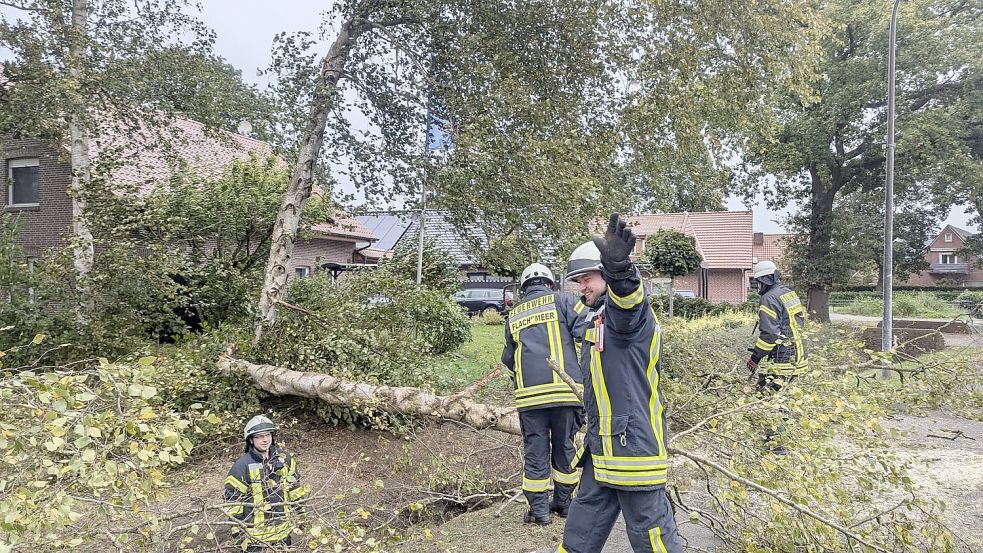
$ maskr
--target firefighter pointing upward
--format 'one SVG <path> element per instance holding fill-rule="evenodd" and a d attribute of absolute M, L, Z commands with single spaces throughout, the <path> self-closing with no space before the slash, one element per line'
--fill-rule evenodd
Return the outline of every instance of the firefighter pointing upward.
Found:
<path fill-rule="evenodd" d="M 576 383 L 582 382 L 572 335 L 577 318 L 572 297 L 552 290 L 554 279 L 552 272 L 542 264 L 533 263 L 523 271 L 520 282 L 524 300 L 510 311 L 505 328 L 505 343 L 501 362 L 511 369 L 524 446 L 524 466 L 522 488 L 530 506 L 524 521 L 544 525 L 550 524 L 550 512 L 566 516 L 572 492 L 578 480 L 571 463 L 574 451 L 572 439 L 578 427 L 577 423 L 581 405 L 575 393 L 548 367 L 547 360 L 552 357 Z M 552 503 L 547 495 L 552 480 L 554 492 Z"/>

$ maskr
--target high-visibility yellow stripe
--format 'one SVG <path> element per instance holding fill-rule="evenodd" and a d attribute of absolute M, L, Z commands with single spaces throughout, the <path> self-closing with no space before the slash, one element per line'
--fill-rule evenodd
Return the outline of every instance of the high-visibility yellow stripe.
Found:
<path fill-rule="evenodd" d="M 586 305 L 581 301 L 579 300 L 574 304 L 573 309 L 576 314 L 581 314 L 586 307 Z"/>
<path fill-rule="evenodd" d="M 581 445 L 576 448 L 575 453 L 571 461 L 570 470 L 574 471 L 579 464 L 582 457 L 586 450 L 585 445 Z"/>
<path fill-rule="evenodd" d="M 516 379 L 516 387 L 520 388 L 524 387 L 523 382 L 523 378 L 521 366 L 522 356 L 522 352 L 523 348 L 520 342 L 517 346 L 515 351 L 514 364 Z"/>
<path fill-rule="evenodd" d="M 542 479 L 533 479 L 523 476 L 522 485 L 522 490 L 532 492 L 543 492 L 548 490 L 550 486 L 550 478 Z"/>
<path fill-rule="evenodd" d="M 661 527 L 656 527 L 649 530 L 650 543 L 652 548 L 653 553 L 668 553 L 662 539 Z"/>
<path fill-rule="evenodd" d="M 768 307 L 764 305 L 760 305 L 759 310 L 760 312 L 764 312 L 765 313 L 773 319 L 777 320 L 778 319 L 778 315 L 775 311 Z"/>
<path fill-rule="evenodd" d="M 566 392 L 572 392 L 569 386 L 563 382 L 557 383 L 548 383 L 530 386 L 519 389 L 516 390 L 515 395 L 519 399 L 533 395 L 541 394 L 547 392 L 557 391 Z M 577 383 L 578 388 L 582 390 L 584 385 Z"/>
<path fill-rule="evenodd" d="M 575 394 L 571 393 L 553 393 L 545 395 L 515 401 L 517 408 L 523 408 L 549 404 L 570 403 L 575 403 L 579 404 L 579 400 Z"/>
<path fill-rule="evenodd" d="M 644 291 L 640 283 L 635 291 L 624 297 L 618 296 L 608 285 L 608 297 L 619 307 L 623 309 L 631 309 L 641 303 L 644 299 Z"/>
<path fill-rule="evenodd" d="M 552 477 L 554 481 L 561 484 L 572 485 L 577 484 L 579 480 L 578 476 L 576 472 L 566 473 L 560 471 L 553 467 L 552 472 Z"/>
<path fill-rule="evenodd" d="M 667 482 L 667 471 L 647 473 L 641 473 L 635 474 L 609 471 L 602 469 L 595 469 L 595 478 L 597 481 L 615 485 L 628 486 L 638 486 L 661 485 Z"/>
<path fill-rule="evenodd" d="M 232 475 L 228 475 L 225 480 L 224 483 L 229 485 L 241 493 L 247 493 L 248 489 L 247 485 L 234 476 Z"/>
<path fill-rule="evenodd" d="M 665 470 L 668 466 L 668 461 L 667 457 L 663 455 L 653 456 L 629 457 L 619 456 L 620 457 L 598 456 L 596 455 L 591 457 L 595 468 L 601 468 L 611 470 L 621 470 L 638 472 L 643 470 L 658 471 Z"/>
<path fill-rule="evenodd" d="M 252 512 L 254 520 L 253 522 L 254 528 L 258 528 L 262 527 L 265 521 L 264 498 L 264 494 L 261 479 L 260 469 L 253 469 L 249 469 L 250 486 L 253 498 L 253 505 Z"/>
<path fill-rule="evenodd" d="M 661 350 L 661 334 L 657 329 L 653 334 L 649 351 L 649 363 L 647 369 L 648 380 L 650 387 L 650 413 L 652 429 L 658 444 L 660 453 L 665 451 L 664 442 L 664 430 L 662 427 L 662 416 L 663 406 L 658 396 L 659 376 L 657 368 Z"/>
<path fill-rule="evenodd" d="M 770 351 L 775 348 L 776 344 L 774 343 L 770 343 L 766 341 L 762 338 L 758 338 L 755 344 L 755 347 L 764 351 Z"/>
<path fill-rule="evenodd" d="M 568 553 L 566 549 L 563 547 L 562 543 L 558 546 L 557 553 Z"/>
<path fill-rule="evenodd" d="M 592 384 L 597 402 L 601 426 L 599 429 L 601 435 L 602 445 L 602 453 L 606 455 L 611 455 L 613 451 L 611 432 L 611 402 L 606 388 L 600 354 L 592 345 L 584 344 L 591 347 L 591 359 L 590 368 L 592 375 Z"/>

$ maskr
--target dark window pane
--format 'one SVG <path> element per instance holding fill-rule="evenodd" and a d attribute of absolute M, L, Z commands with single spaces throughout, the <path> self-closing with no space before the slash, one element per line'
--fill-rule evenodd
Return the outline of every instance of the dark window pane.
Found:
<path fill-rule="evenodd" d="M 39 203 L 40 194 L 39 185 L 39 166 L 29 166 L 27 167 L 15 167 L 11 168 L 12 186 L 12 204 L 35 204 Z"/>

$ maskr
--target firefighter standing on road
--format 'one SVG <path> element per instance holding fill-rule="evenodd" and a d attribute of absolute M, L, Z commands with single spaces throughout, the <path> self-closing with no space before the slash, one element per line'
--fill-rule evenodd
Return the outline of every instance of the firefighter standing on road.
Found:
<path fill-rule="evenodd" d="M 291 454 L 278 448 L 275 440 L 277 428 L 267 416 L 259 415 L 252 418 L 246 425 L 244 431 L 246 450 L 233 465 L 225 481 L 224 496 L 226 503 L 231 504 L 226 512 L 241 524 L 232 530 L 246 531 L 240 546 L 248 552 L 262 551 L 265 546 L 290 545 L 291 541 L 290 533 L 296 525 L 296 517 L 300 508 L 293 503 L 305 496 L 308 490 L 301 483 L 296 461 Z"/>
<path fill-rule="evenodd" d="M 571 466 L 574 450 L 573 437 L 579 427 L 581 404 L 575 393 L 548 366 L 547 359 L 552 358 L 577 384 L 582 381 L 572 334 L 577 318 L 572 297 L 552 290 L 554 279 L 552 272 L 542 264 L 534 263 L 525 268 L 520 278 L 523 300 L 510 311 L 505 326 L 505 344 L 501 360 L 512 372 L 524 449 L 524 469 L 522 487 L 530 507 L 524 518 L 525 522 L 546 525 L 550 524 L 550 512 L 566 516 L 572 493 L 578 481 L 576 471 Z M 554 492 L 552 502 L 547 494 L 552 478 Z"/>
<path fill-rule="evenodd" d="M 805 309 L 796 293 L 779 283 L 780 273 L 772 261 L 760 261 L 754 266 L 753 281 L 757 286 L 760 296 L 758 316 L 759 337 L 752 349 L 747 365 L 752 374 L 757 373 L 758 379 L 757 386 L 760 391 L 770 390 L 777 391 L 797 376 L 808 371 L 808 361 L 805 354 L 802 334 L 805 322 Z"/>
<path fill-rule="evenodd" d="M 620 512 L 624 515 L 629 540 L 635 552 L 682 553 L 672 511 L 665 489 L 668 462 L 664 403 L 659 387 L 662 348 L 660 331 L 637 272 L 629 258 L 635 244 L 635 236 L 615 212 L 611 217 L 605 235 L 577 248 L 568 262 L 568 278 L 578 283 L 586 306 L 591 309 L 581 349 L 581 366 L 584 376 L 587 429 L 585 448 L 577 453 L 574 465 L 583 467 L 579 491 L 570 508 L 559 553 L 595 553 L 601 551 Z"/>

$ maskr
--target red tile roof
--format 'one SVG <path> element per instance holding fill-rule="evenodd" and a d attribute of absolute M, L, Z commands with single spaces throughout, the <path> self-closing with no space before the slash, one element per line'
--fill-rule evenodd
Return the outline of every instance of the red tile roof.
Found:
<path fill-rule="evenodd" d="M 140 196 L 148 194 L 175 174 L 179 162 L 185 164 L 199 176 L 210 179 L 219 176 L 235 161 L 248 159 L 251 154 L 263 158 L 276 154 L 269 143 L 239 134 L 225 131 L 210 131 L 201 123 L 185 118 L 178 117 L 173 120 L 171 128 L 163 131 L 163 136 L 158 136 L 144 128 L 124 137 L 117 132 L 107 131 L 92 142 L 92 156 L 95 161 L 100 154 L 111 148 L 119 149 L 124 163 L 113 169 L 110 179 L 122 186 L 134 188 Z M 368 241 L 375 241 L 375 236 L 356 219 L 341 215 L 331 220 L 315 225 L 312 230 L 323 235 Z M 315 184 L 313 195 L 323 194 L 323 190 Z M 161 142 L 166 142 L 169 147 L 160 147 Z M 278 163 L 286 164 L 281 158 Z"/>
<path fill-rule="evenodd" d="M 753 245 L 753 254 L 759 261 L 768 260 L 778 263 L 784 258 L 787 246 L 787 241 L 793 237 L 793 234 L 763 234 L 763 244 L 759 245 Z"/>
<path fill-rule="evenodd" d="M 326 236 L 333 236 L 347 238 L 355 238 L 367 241 L 375 241 L 376 239 L 372 232 L 358 221 L 351 217 L 343 216 L 341 217 L 336 217 L 327 222 L 313 225 L 312 230 Z"/>
<path fill-rule="evenodd" d="M 225 131 L 206 131 L 205 125 L 189 119 L 178 117 L 172 120 L 170 127 L 154 133 L 145 127 L 135 130 L 125 137 L 115 130 L 104 130 L 91 141 L 92 159 L 97 160 L 103 153 L 113 150 L 120 156 L 120 166 L 113 169 L 110 178 L 121 186 L 135 187 L 139 195 L 148 194 L 175 174 L 181 162 L 202 177 L 211 178 L 220 176 L 234 160 L 246 160 L 251 154 L 264 158 L 274 154 L 272 146 L 268 143 L 242 135 Z"/>
<path fill-rule="evenodd" d="M 629 224 L 633 224 L 633 231 L 640 237 L 649 236 L 661 229 L 670 229 L 682 232 L 695 238 L 698 249 L 703 257 L 705 267 L 711 269 L 727 268 L 750 269 L 752 265 L 752 211 L 722 211 L 720 212 L 693 212 L 641 215 L 628 218 Z"/>

